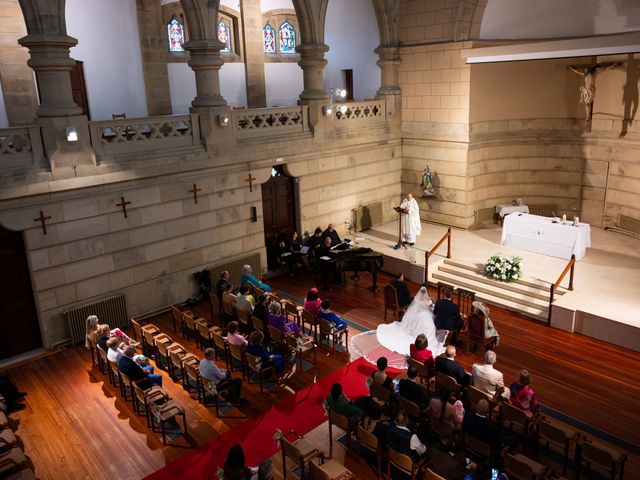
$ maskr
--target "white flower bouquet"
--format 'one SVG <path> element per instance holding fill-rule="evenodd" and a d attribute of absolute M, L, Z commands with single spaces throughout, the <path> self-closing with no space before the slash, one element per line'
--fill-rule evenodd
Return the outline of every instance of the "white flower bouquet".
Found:
<path fill-rule="evenodd" d="M 511 282 L 521 278 L 521 258 L 517 257 L 503 257 L 496 255 L 489 258 L 485 265 L 485 275 L 489 278 L 496 280 L 507 282 Z"/>

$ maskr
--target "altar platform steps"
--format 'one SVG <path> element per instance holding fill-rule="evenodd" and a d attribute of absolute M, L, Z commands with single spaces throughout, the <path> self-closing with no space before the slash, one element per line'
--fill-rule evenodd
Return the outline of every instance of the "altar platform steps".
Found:
<path fill-rule="evenodd" d="M 549 282 L 527 277 L 509 283 L 501 282 L 487 278 L 484 274 L 484 269 L 483 265 L 464 262 L 452 259 L 444 259 L 443 261 L 430 267 L 430 276 L 429 281 L 434 283 L 443 282 L 461 288 L 474 291 L 478 300 L 493 304 L 497 304 L 510 310 L 518 312 L 535 319 L 546 322 L 548 316 Z M 555 293 L 556 299 L 567 293 L 566 288 L 558 288 Z"/>

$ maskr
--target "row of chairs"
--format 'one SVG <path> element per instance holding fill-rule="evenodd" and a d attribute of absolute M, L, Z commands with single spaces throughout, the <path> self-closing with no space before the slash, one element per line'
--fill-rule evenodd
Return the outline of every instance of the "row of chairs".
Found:
<path fill-rule="evenodd" d="M 23 450 L 20 446 L 13 430 L 10 426 L 8 419 L 4 412 L 0 408 L 0 478 L 11 480 L 35 480 L 34 472 L 30 468 Z M 5 405 L 4 398 L 0 395 L 0 405 Z"/>

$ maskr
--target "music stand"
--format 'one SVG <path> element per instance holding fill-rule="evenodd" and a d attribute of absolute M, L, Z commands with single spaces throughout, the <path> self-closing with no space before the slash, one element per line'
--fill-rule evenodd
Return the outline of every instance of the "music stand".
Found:
<path fill-rule="evenodd" d="M 401 207 L 394 207 L 394 209 L 398 214 L 398 238 L 397 243 L 393 248 L 396 250 L 400 249 L 403 245 L 402 238 L 402 215 L 408 214 L 408 210 L 400 208 Z"/>

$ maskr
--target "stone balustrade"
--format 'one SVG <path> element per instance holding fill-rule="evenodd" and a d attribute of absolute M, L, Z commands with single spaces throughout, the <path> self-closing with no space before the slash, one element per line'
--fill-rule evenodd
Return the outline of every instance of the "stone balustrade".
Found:
<path fill-rule="evenodd" d="M 300 133 L 304 133 L 309 130 L 308 123 L 308 108 L 305 104 L 301 106 L 297 106 L 278 108 L 266 108 L 234 110 L 231 115 L 233 131 L 236 137 L 240 139 L 255 137 L 275 136 L 280 135 Z"/>
<path fill-rule="evenodd" d="M 383 121 L 386 119 L 386 100 L 376 99 L 368 101 L 358 102 L 339 103 L 334 105 L 334 113 L 335 119 L 339 122 L 338 125 L 342 122 L 349 123 L 357 121 L 364 121 L 368 120 Z"/>
<path fill-rule="evenodd" d="M 42 164 L 44 160 L 40 131 L 40 127 L 34 125 L 32 126 L 0 129 L 0 168 L 5 169 L 5 168 L 12 169 L 18 167 L 27 167 L 36 166 Z"/>
<path fill-rule="evenodd" d="M 92 145 L 98 158 L 129 154 L 171 148 L 182 148 L 201 144 L 199 121 L 198 114 L 162 116 L 90 122 L 90 126 Z"/>

